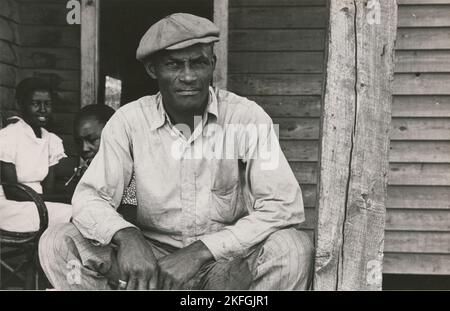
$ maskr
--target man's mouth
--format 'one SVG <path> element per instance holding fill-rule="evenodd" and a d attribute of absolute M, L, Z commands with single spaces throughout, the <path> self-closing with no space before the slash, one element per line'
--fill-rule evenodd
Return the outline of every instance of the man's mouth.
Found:
<path fill-rule="evenodd" d="M 176 93 L 182 96 L 192 96 L 196 95 L 201 91 L 197 89 L 186 89 L 184 90 L 179 90 L 175 91 L 178 92 Z"/>
<path fill-rule="evenodd" d="M 47 120 L 47 118 L 43 116 L 39 116 L 38 119 L 40 122 L 46 122 Z"/>

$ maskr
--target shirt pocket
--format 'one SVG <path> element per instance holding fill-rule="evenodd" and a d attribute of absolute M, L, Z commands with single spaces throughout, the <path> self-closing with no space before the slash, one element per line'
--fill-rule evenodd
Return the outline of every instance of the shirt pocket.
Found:
<path fill-rule="evenodd" d="M 226 224 L 230 224 L 236 221 L 240 214 L 238 197 L 240 190 L 239 175 L 238 166 L 236 160 L 215 160 L 213 164 L 213 177 L 210 195 L 210 202 L 211 220 Z"/>

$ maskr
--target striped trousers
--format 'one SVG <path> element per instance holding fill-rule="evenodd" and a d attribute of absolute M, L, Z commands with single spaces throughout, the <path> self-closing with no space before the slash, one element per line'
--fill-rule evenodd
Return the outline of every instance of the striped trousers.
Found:
<path fill-rule="evenodd" d="M 228 290 L 239 289 L 262 290 L 304 290 L 309 289 L 312 274 L 313 246 L 307 234 L 293 228 L 278 231 L 272 234 L 245 257 L 234 259 L 230 261 L 214 261 L 203 266 L 198 275 L 186 284 L 184 289 Z M 70 222 L 49 227 L 43 235 L 39 243 L 39 256 L 42 268 L 52 285 L 58 290 L 87 290 L 91 289 L 104 290 L 115 289 L 112 280 L 118 280 L 119 271 L 116 259 L 116 250 L 112 245 L 96 246 L 82 236 L 76 227 Z M 149 241 L 157 259 L 161 258 L 175 250 Z"/>

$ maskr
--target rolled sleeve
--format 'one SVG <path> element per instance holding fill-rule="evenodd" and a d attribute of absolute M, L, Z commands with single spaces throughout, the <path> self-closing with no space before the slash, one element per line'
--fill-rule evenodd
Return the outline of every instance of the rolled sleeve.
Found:
<path fill-rule="evenodd" d="M 243 194 L 249 214 L 239 220 L 233 225 L 226 227 L 221 231 L 204 236 L 201 240 L 208 248 L 216 260 L 223 259 L 228 260 L 240 256 L 244 256 L 254 247 L 275 231 L 300 224 L 305 220 L 304 209 L 301 189 L 280 147 L 277 136 L 270 118 L 258 105 L 254 110 L 246 114 L 255 118 L 249 121 L 258 125 L 262 124 L 268 126 L 266 131 L 258 131 L 258 139 L 240 139 L 239 148 L 243 152 L 240 156 L 245 164 L 245 182 Z M 247 146 L 243 145 L 246 140 Z"/>
<path fill-rule="evenodd" d="M 136 226 L 124 220 L 122 216 L 117 212 L 126 185 L 131 177 L 133 163 L 131 155 L 131 142 L 127 125 L 119 110 L 108 122 L 103 129 L 99 151 L 84 174 L 76 188 L 72 201 L 73 207 L 73 223 L 85 238 L 96 241 L 102 245 L 109 244 L 116 232 L 122 229 Z"/>

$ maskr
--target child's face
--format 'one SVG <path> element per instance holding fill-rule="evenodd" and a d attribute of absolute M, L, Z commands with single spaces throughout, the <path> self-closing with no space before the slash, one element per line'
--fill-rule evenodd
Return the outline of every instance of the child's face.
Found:
<path fill-rule="evenodd" d="M 88 117 L 80 120 L 75 130 L 74 137 L 79 149 L 79 153 L 82 158 L 86 161 L 90 162 L 99 150 L 101 134 L 104 126 L 105 125 L 100 122 L 94 117 Z"/>
<path fill-rule="evenodd" d="M 44 90 L 37 90 L 32 93 L 29 100 L 24 104 L 24 119 L 30 126 L 35 127 L 45 127 L 49 122 L 52 111 L 52 100 L 51 96 L 49 92 Z"/>

